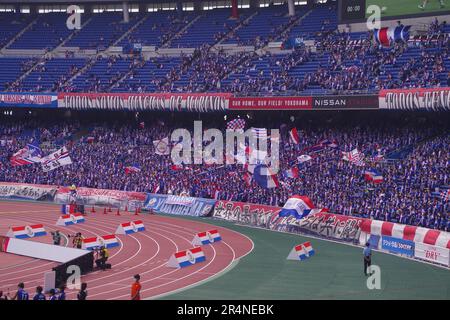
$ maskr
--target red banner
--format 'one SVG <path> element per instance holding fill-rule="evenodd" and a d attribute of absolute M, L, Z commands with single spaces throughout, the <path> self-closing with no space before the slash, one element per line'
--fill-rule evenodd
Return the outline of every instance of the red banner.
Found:
<path fill-rule="evenodd" d="M 312 97 L 305 97 L 300 96 L 296 97 L 236 97 L 230 98 L 230 103 L 229 108 L 233 110 L 308 110 L 312 109 Z"/>
<path fill-rule="evenodd" d="M 194 93 L 188 94 L 174 94 L 170 93 L 158 94 L 119 93 L 59 93 L 58 98 L 58 107 L 62 108 L 81 109 L 97 109 L 120 110 L 157 110 L 180 111 L 193 111 L 198 112 L 221 111 L 228 109 L 229 101 L 231 94 L 225 93 L 218 93 L 210 94 L 206 93 L 198 94 Z"/>
<path fill-rule="evenodd" d="M 433 110 L 437 111 L 444 110 L 450 110 L 450 87 L 443 88 L 427 88 L 405 89 L 395 89 L 381 90 L 379 93 L 379 107 L 382 109 L 416 110 Z"/>

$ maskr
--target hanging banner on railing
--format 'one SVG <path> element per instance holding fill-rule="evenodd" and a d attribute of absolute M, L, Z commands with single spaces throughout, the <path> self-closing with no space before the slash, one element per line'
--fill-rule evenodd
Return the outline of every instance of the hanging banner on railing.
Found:
<path fill-rule="evenodd" d="M 0 107 L 13 107 L 36 108 L 56 108 L 58 105 L 57 98 L 57 94 L 28 93 L 22 93 L 0 92 Z"/>
<path fill-rule="evenodd" d="M 380 109 L 412 110 L 422 110 L 435 111 L 450 110 L 450 87 L 445 87 L 443 88 L 425 88 L 403 89 L 395 89 L 381 90 L 379 93 L 379 101 Z"/>
<path fill-rule="evenodd" d="M 214 211 L 214 217 L 240 223 L 267 228 L 271 228 L 272 221 L 278 217 L 278 214 L 281 208 L 272 206 L 263 205 L 230 201 L 222 200 L 217 202 Z"/>
<path fill-rule="evenodd" d="M 306 233 L 321 236 L 327 238 L 335 239 L 345 241 L 357 241 L 360 233 L 360 227 L 364 219 L 351 216 L 347 216 L 328 213 L 309 214 L 306 218 L 300 219 L 291 216 L 289 217 L 278 217 L 272 224 L 272 229 L 285 232 L 302 233 Z"/>
<path fill-rule="evenodd" d="M 58 93 L 58 108 L 67 108 L 81 110 L 97 109 L 114 110 L 131 110 L 135 111 L 144 110 L 190 111 L 200 112 L 223 111 L 228 109 L 231 94 L 225 93 L 205 93 L 199 94 L 195 93 L 185 94 L 174 94 L 170 93 L 158 94 L 120 93 Z"/>

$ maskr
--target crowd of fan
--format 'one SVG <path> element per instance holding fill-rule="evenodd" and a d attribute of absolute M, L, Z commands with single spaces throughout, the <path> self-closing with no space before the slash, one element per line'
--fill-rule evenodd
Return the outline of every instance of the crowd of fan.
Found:
<path fill-rule="evenodd" d="M 383 123 L 373 126 L 361 127 L 352 125 L 345 128 L 329 126 L 320 129 L 313 124 L 302 124 L 300 132 L 301 142 L 297 145 L 288 142 L 286 124 L 281 126 L 282 140 L 280 148 L 280 187 L 272 189 L 260 188 L 253 181 L 250 188 L 243 178 L 246 171 L 242 165 L 186 165 L 182 168 L 173 166 L 170 156 L 156 155 L 152 141 L 168 136 L 174 127 L 157 122 L 141 128 L 136 124 L 100 124 L 93 126 L 91 132 L 78 140 L 74 138 L 78 132 L 87 130 L 80 123 L 72 121 L 44 127 L 38 123 L 32 124 L 40 129 L 43 153 L 47 154 L 54 146 L 55 141 L 69 148 L 74 164 L 44 173 L 39 165 L 12 167 L 9 162 L 10 156 L 24 145 L 29 136 L 23 136 L 24 129 L 32 123 L 4 123 L 0 129 L 0 140 L 5 141 L 0 148 L 0 181 L 23 182 L 40 184 L 71 185 L 110 189 L 178 194 L 186 193 L 198 197 L 228 199 L 281 206 L 293 194 L 308 195 L 318 207 L 326 207 L 332 212 L 350 215 L 370 216 L 376 219 L 395 221 L 434 228 L 450 230 L 448 215 L 449 204 L 433 194 L 436 187 L 450 185 L 450 179 L 448 170 L 450 159 L 449 152 L 450 136 L 444 126 L 406 126 L 399 129 Z M 300 165 L 300 178 L 292 179 L 284 177 L 282 172 L 298 165 L 297 157 L 308 152 L 307 148 L 317 144 L 324 139 L 337 142 L 338 148 L 327 147 L 323 152 L 310 153 L 314 159 Z M 356 148 L 366 154 L 367 163 L 365 167 L 358 167 L 342 159 L 341 151 L 349 151 Z M 413 150 L 402 159 L 394 161 L 374 161 L 373 154 L 387 155 L 409 146 Z M 363 173 L 367 168 L 377 168 L 384 177 L 383 183 L 375 185 L 364 180 Z M 125 166 L 138 164 L 142 169 L 141 173 L 125 174 Z M 92 142 L 87 136 L 94 137 Z"/>

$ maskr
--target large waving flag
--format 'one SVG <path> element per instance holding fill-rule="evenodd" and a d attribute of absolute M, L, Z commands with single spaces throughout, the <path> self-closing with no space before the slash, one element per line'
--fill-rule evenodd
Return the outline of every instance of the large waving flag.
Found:
<path fill-rule="evenodd" d="M 21 149 L 15 153 L 13 155 L 10 160 L 12 166 L 19 166 L 42 162 L 41 161 L 41 150 L 37 145 L 29 144 L 26 147 Z"/>
<path fill-rule="evenodd" d="M 141 172 L 141 169 L 139 165 L 135 164 L 130 166 L 125 167 L 125 173 L 128 174 Z"/>
<path fill-rule="evenodd" d="M 294 128 L 290 130 L 289 133 L 290 140 L 295 144 L 299 144 L 300 140 L 299 134 L 298 133 L 297 128 Z"/>
<path fill-rule="evenodd" d="M 233 120 L 232 120 L 227 123 L 227 129 L 230 130 L 244 130 L 244 129 L 246 125 L 246 121 L 243 119 L 238 118 Z"/>
<path fill-rule="evenodd" d="M 410 35 L 409 31 L 412 26 L 405 26 L 401 25 L 396 27 L 386 27 L 379 29 L 374 29 L 374 37 L 376 42 L 384 47 L 390 47 L 393 43 L 398 42 L 408 42 Z"/>
<path fill-rule="evenodd" d="M 267 166 L 268 165 L 260 164 L 254 168 L 253 174 L 253 178 L 256 183 L 260 186 L 267 189 L 272 188 L 278 187 L 279 186 L 279 182 L 277 177 L 275 173 L 274 175 Z"/>
<path fill-rule="evenodd" d="M 279 214 L 280 217 L 284 217 L 293 216 L 299 219 L 303 218 L 310 214 L 315 207 L 313 203 L 310 198 L 306 196 L 295 195 L 290 197 L 285 204 Z"/>
<path fill-rule="evenodd" d="M 380 173 L 375 169 L 369 169 L 364 172 L 364 176 L 366 180 L 366 181 L 370 181 L 377 184 L 383 182 L 384 179 L 381 173 Z"/>
<path fill-rule="evenodd" d="M 349 152 L 342 152 L 343 156 L 343 160 L 349 161 L 350 162 L 358 166 L 363 166 L 365 165 L 364 160 L 364 153 L 361 152 L 356 148 Z"/>
<path fill-rule="evenodd" d="M 297 159 L 299 163 L 302 163 L 312 160 L 312 157 L 308 155 L 304 154 L 306 155 L 300 155 Z"/>
<path fill-rule="evenodd" d="M 284 175 L 288 178 L 298 178 L 299 176 L 299 169 L 296 167 L 289 169 L 284 171 Z"/>
<path fill-rule="evenodd" d="M 54 152 L 43 158 L 42 158 L 41 162 L 43 171 L 46 172 L 53 170 L 62 166 L 72 164 L 72 161 L 69 155 L 69 153 L 66 147 L 64 147 Z"/>

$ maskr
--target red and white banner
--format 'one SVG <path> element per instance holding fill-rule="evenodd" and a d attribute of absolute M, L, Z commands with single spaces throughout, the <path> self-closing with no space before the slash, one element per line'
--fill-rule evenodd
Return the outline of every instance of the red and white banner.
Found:
<path fill-rule="evenodd" d="M 428 244 L 416 243 L 415 246 L 414 256 L 417 258 L 432 262 L 442 264 L 446 266 L 450 266 L 450 250 L 448 249 Z"/>
<path fill-rule="evenodd" d="M 122 208 L 124 203 L 128 203 L 128 207 L 132 203 L 138 204 L 139 208 L 143 206 L 147 197 L 146 193 L 140 192 L 123 191 L 103 189 L 97 189 L 80 187 L 76 189 L 76 199 L 77 203 L 87 205 L 109 206 Z M 60 203 L 69 203 L 70 195 L 70 191 L 69 187 L 60 187 L 55 196 L 55 202 Z"/>
<path fill-rule="evenodd" d="M 446 87 L 442 88 L 427 88 L 405 89 L 395 89 L 381 90 L 379 93 L 379 105 L 380 109 L 389 109 L 412 110 L 429 110 L 433 111 L 450 110 L 450 87 Z"/>
<path fill-rule="evenodd" d="M 295 97 L 234 97 L 230 98 L 230 104 L 229 108 L 233 110 L 308 110 L 312 109 L 312 97 L 306 97 L 299 96 Z"/>
<path fill-rule="evenodd" d="M 58 107 L 63 108 L 80 109 L 78 110 L 91 109 L 126 110 L 156 110 L 179 111 L 193 111 L 198 112 L 223 111 L 228 109 L 231 94 L 225 93 L 204 93 L 200 94 L 196 93 L 184 94 L 165 93 L 159 94 L 151 94 L 147 93 L 143 94 L 135 93 L 58 93 Z"/>
<path fill-rule="evenodd" d="M 376 220 L 365 219 L 361 226 L 361 231 L 369 234 L 383 236 L 388 236 L 401 239 L 413 241 L 416 243 L 424 243 L 450 249 L 450 233 L 443 231 L 414 226 L 400 224 Z"/>

